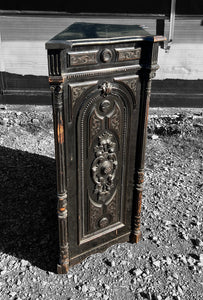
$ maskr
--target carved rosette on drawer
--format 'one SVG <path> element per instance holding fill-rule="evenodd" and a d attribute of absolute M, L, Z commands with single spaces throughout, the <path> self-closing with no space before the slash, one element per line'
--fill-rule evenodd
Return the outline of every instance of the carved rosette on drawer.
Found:
<path fill-rule="evenodd" d="M 104 82 L 85 94 L 84 99 L 79 99 L 84 102 L 78 113 L 77 124 L 78 140 L 77 144 L 78 166 L 78 192 L 79 238 L 79 243 L 84 243 L 96 237 L 101 231 L 104 233 L 119 229 L 125 225 L 123 206 L 125 193 L 124 189 L 125 185 L 124 183 L 126 174 L 128 126 L 129 126 L 127 115 L 133 106 L 133 100 L 127 90 L 123 91 L 124 87 L 118 83 Z"/>

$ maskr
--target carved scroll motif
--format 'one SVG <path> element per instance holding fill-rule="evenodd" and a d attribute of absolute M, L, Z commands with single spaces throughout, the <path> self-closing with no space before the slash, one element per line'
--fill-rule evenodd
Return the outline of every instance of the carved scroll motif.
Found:
<path fill-rule="evenodd" d="M 73 108 L 75 104 L 77 99 L 89 88 L 97 84 L 98 81 L 89 81 L 87 82 L 72 83 L 68 86 L 70 86 L 70 91 L 72 102 L 72 106 Z"/>
<path fill-rule="evenodd" d="M 116 50 L 118 57 L 118 61 L 124 61 L 140 59 L 141 52 L 141 48 L 136 48 L 136 49 L 132 47 L 130 48 L 117 48 Z"/>
<path fill-rule="evenodd" d="M 75 104 L 76 99 L 80 97 L 82 93 L 88 89 L 88 86 L 73 86 L 71 89 L 72 102 L 72 106 L 76 105 Z"/>
<path fill-rule="evenodd" d="M 102 129 L 102 119 L 104 118 L 102 118 L 97 114 L 95 110 L 94 110 L 90 118 L 90 127 L 89 125 L 90 133 L 90 145 L 92 142 L 92 140 L 97 133 Z"/>
<path fill-rule="evenodd" d="M 98 230 L 99 228 L 103 228 L 107 227 L 110 223 L 114 223 L 118 221 L 118 193 L 116 189 L 112 197 L 104 204 L 100 204 L 96 203 L 92 200 L 90 196 L 89 197 L 89 229 L 92 230 Z M 103 213 L 104 209 L 106 212 L 105 216 Z"/>
<path fill-rule="evenodd" d="M 116 190 L 112 198 L 107 204 L 106 202 L 107 209 L 107 213 L 111 215 L 112 219 L 112 222 L 116 222 L 118 217 L 118 209 L 117 205 L 118 201 L 118 194 L 117 190 Z"/>
<path fill-rule="evenodd" d="M 136 104 L 135 102 L 136 100 L 137 87 L 137 83 L 138 77 L 137 75 L 131 75 L 129 76 L 123 76 L 114 78 L 115 81 L 124 83 L 126 85 L 130 88 L 131 91 L 134 95 L 134 108 Z"/>
<path fill-rule="evenodd" d="M 120 129 L 121 124 L 121 120 L 120 111 L 118 107 L 117 106 L 116 104 L 114 112 L 112 116 L 109 120 L 109 125 L 111 129 L 115 130 L 118 135 L 119 136 L 120 136 L 120 132 L 121 128 Z"/>
<path fill-rule="evenodd" d="M 96 230 L 98 226 L 98 222 L 99 218 L 101 218 L 103 212 L 103 208 L 102 205 L 99 205 L 93 202 L 91 198 L 89 196 L 89 224 L 90 230 Z"/>
<path fill-rule="evenodd" d="M 73 66 L 88 65 L 97 63 L 97 56 L 98 50 L 92 50 L 92 51 L 74 52 L 68 52 L 69 58 L 69 62 L 70 66 Z"/>

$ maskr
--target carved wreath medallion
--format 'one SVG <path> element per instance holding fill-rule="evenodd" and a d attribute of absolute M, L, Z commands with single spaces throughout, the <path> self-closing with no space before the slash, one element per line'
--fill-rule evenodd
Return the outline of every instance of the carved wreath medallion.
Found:
<path fill-rule="evenodd" d="M 98 144 L 94 148 L 95 154 L 95 158 L 92 164 L 92 177 L 95 184 L 94 193 L 97 194 L 99 202 L 104 202 L 109 194 L 110 195 L 112 190 L 114 186 L 114 180 L 116 173 L 118 163 L 117 156 L 115 152 L 116 144 L 113 140 L 113 135 L 106 131 L 98 137 Z"/>

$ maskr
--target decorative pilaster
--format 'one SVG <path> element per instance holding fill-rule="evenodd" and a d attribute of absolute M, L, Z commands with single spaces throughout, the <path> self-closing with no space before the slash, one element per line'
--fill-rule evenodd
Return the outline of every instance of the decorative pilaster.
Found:
<path fill-rule="evenodd" d="M 69 266 L 69 251 L 68 247 L 67 214 L 67 201 L 66 178 L 65 157 L 64 130 L 64 126 L 63 103 L 63 83 L 61 79 L 57 81 L 51 82 L 52 97 L 53 103 L 54 130 L 55 136 L 55 153 L 56 161 L 57 183 L 57 198 L 58 202 L 57 209 L 58 218 L 59 234 L 60 259 L 57 268 L 58 274 L 63 274 L 67 273 Z"/>
<path fill-rule="evenodd" d="M 140 109 L 139 118 L 140 116 L 138 131 L 137 142 L 136 161 L 134 181 L 135 185 L 134 186 L 133 205 L 132 224 L 132 228 L 130 238 L 131 243 L 138 243 L 141 238 L 141 229 L 140 231 L 141 224 L 140 220 L 141 216 L 142 194 L 143 190 L 144 176 L 144 171 L 145 153 L 147 134 L 148 113 L 150 100 L 151 90 L 151 80 L 154 72 L 150 73 L 151 70 L 144 69 L 140 75 L 141 83 L 142 83 L 142 87 L 141 91 L 142 95 L 141 97 L 142 101 L 140 104 Z"/>

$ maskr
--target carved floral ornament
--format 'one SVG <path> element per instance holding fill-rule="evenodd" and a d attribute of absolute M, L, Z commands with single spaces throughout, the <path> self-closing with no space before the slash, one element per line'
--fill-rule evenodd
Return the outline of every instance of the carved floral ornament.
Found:
<path fill-rule="evenodd" d="M 106 131 L 98 137 L 98 144 L 94 148 L 96 158 L 94 160 L 92 164 L 92 177 L 95 184 L 94 193 L 98 195 L 98 200 L 107 199 L 104 197 L 110 195 L 111 191 L 114 187 L 114 183 L 113 183 L 116 173 L 118 163 L 117 158 L 115 151 L 116 147 L 116 143 L 114 142 L 113 141 L 113 135 L 110 133 Z"/>

